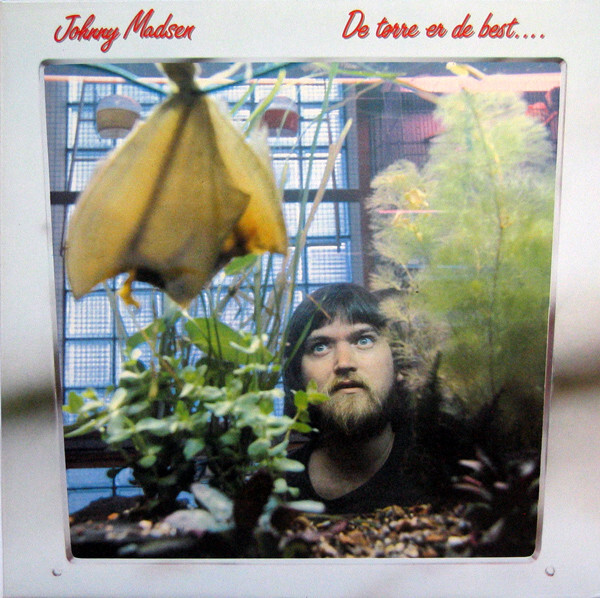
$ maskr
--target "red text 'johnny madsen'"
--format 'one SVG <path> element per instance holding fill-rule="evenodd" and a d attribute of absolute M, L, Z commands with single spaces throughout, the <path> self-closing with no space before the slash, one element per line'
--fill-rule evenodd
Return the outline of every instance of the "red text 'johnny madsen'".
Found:
<path fill-rule="evenodd" d="M 54 40 L 59 43 L 69 40 L 78 41 L 89 41 L 94 40 L 102 43 L 100 50 L 105 53 L 109 51 L 114 41 L 121 36 L 119 27 L 103 27 L 93 26 L 97 17 L 91 13 L 84 22 L 80 14 L 73 14 L 66 17 L 68 22 L 64 30 L 62 25 L 57 28 L 54 35 Z M 127 39 L 130 34 L 138 35 L 143 39 L 192 39 L 192 35 L 195 25 L 181 25 L 174 22 L 172 13 L 161 23 L 155 26 L 151 23 L 154 13 L 154 8 L 147 11 L 140 10 L 130 22 L 123 35 L 123 39 Z"/>

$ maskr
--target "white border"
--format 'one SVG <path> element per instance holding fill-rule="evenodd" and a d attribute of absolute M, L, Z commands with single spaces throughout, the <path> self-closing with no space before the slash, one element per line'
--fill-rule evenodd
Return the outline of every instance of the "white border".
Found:
<path fill-rule="evenodd" d="M 155 2 L 1 2 L 0 7 L 0 137 L 2 162 L 0 240 L 2 444 L 2 514 L 4 591 L 6 596 L 327 596 L 403 596 L 410 597 L 491 596 L 600 597 L 600 322 L 600 197 L 600 108 L 598 76 L 600 5 L 596 0 L 465 1 L 413 0 L 372 1 L 212 0 Z M 547 426 L 547 465 L 544 482 L 542 543 L 536 558 L 528 559 L 274 561 L 180 561 L 70 560 L 65 552 L 66 519 L 59 419 L 54 401 L 53 282 L 51 278 L 51 253 L 44 101 L 40 65 L 44 60 L 89 61 L 158 61 L 165 58 L 340 58 L 361 60 L 507 58 L 563 58 L 567 67 L 559 226 L 554 265 L 556 297 L 553 382 Z M 118 26 L 123 32 L 137 11 L 155 9 L 157 24 L 171 12 L 175 22 L 195 25 L 192 41 L 118 39 L 106 55 L 95 41 L 54 42 L 54 33 L 69 14 L 96 15 L 96 26 Z M 380 18 L 425 26 L 440 21 L 452 28 L 470 12 L 473 25 L 482 23 L 490 11 L 502 23 L 518 17 L 520 33 L 536 33 L 536 39 L 477 39 L 427 38 L 424 33 L 412 40 L 377 39 L 374 28 Z M 372 30 L 368 37 L 345 39 L 340 36 L 351 10 L 362 9 Z"/>

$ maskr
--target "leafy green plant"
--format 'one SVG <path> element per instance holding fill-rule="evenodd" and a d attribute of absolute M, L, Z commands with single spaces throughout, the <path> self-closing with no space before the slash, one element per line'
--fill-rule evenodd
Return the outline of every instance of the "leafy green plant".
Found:
<path fill-rule="evenodd" d="M 108 446 L 120 452 L 133 473 L 133 477 L 143 490 L 147 508 L 164 513 L 174 509 L 179 492 L 188 489 L 197 476 L 198 467 L 207 468 L 210 485 L 231 497 L 238 496 L 251 476 L 262 469 L 273 478 L 274 490 L 280 496 L 290 492 L 283 475 L 302 466 L 286 456 L 290 435 L 293 430 L 306 433 L 311 430 L 307 407 L 326 398 L 310 389 L 296 396 L 297 410 L 293 418 L 274 414 L 275 401 L 283 395 L 281 389 L 261 387 L 261 374 L 274 368 L 271 355 L 258 337 L 239 333 L 219 322 L 211 322 L 204 318 L 190 319 L 175 309 L 129 338 L 118 386 L 111 393 L 108 401 L 101 399 L 92 389 L 80 394 L 71 392 L 64 411 L 77 415 L 77 420 L 66 436 L 70 437 L 97 431 Z M 216 347 L 216 338 L 220 338 L 224 348 L 218 365 L 199 357 L 194 364 L 190 356 L 193 351 L 211 353 L 209 347 Z M 150 347 L 152 358 L 148 364 L 141 360 L 141 345 Z M 177 326 L 183 323 L 183 332 L 177 332 Z M 208 330 L 214 325 L 211 337 Z"/>
<path fill-rule="evenodd" d="M 393 164 L 375 178 L 369 203 L 373 218 L 374 246 L 380 262 L 371 280 L 375 288 L 395 291 L 384 304 L 395 323 L 395 350 L 409 386 L 421 388 L 440 354 L 439 377 L 446 394 L 459 398 L 472 414 L 497 396 L 531 398 L 541 410 L 545 373 L 553 218 L 554 166 L 547 132 L 541 123 L 526 115 L 525 104 L 512 94 L 462 92 L 439 99 L 436 115 L 441 122 L 441 132 L 433 141 L 428 162 L 422 169 L 404 160 Z M 530 442 L 538 442 L 540 430 L 536 426 Z M 513 411 L 518 408 L 519 400 L 505 402 Z"/>

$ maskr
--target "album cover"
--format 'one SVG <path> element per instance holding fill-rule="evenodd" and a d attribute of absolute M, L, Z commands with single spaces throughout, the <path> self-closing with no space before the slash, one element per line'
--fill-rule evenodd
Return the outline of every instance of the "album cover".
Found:
<path fill-rule="evenodd" d="M 596 223 L 600 220 L 596 134 L 600 132 L 595 68 L 597 7 L 591 0 L 352 3 L 222 0 L 218 2 L 5 2 L 0 5 L 1 256 L 2 544 L 3 590 L 5 596 L 598 596 L 598 516 L 600 284 Z"/>

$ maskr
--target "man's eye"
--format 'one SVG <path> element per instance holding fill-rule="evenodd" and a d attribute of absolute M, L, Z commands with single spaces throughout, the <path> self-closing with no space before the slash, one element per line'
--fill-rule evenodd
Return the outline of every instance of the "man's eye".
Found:
<path fill-rule="evenodd" d="M 322 343 L 316 343 L 309 347 L 309 353 L 316 355 L 323 353 L 327 350 L 328 346 L 326 343 L 320 342 Z"/>
<path fill-rule="evenodd" d="M 360 347 L 369 347 L 373 345 L 375 341 L 375 338 L 371 336 L 363 336 L 358 339 L 357 344 Z"/>

